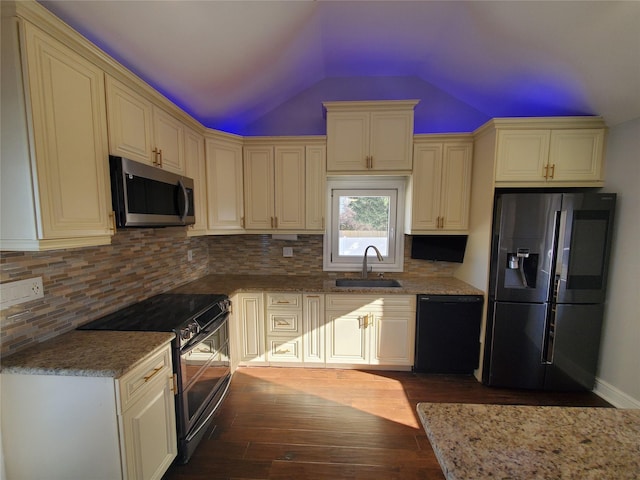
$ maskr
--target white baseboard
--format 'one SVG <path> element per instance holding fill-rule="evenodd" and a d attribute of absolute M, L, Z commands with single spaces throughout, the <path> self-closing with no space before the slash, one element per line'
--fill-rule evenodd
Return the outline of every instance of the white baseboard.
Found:
<path fill-rule="evenodd" d="M 599 396 L 616 407 L 619 408 L 633 408 L 637 409 L 640 408 L 640 401 L 623 392 L 612 385 L 598 378 L 596 378 L 595 386 L 593 391 Z"/>

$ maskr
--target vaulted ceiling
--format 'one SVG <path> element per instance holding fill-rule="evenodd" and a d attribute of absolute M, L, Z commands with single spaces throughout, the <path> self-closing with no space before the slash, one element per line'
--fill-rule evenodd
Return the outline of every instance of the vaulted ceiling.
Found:
<path fill-rule="evenodd" d="M 431 1 L 204 1 L 174 0 L 158 1 L 54 0 L 41 3 L 206 126 L 243 135 L 324 134 L 321 102 L 334 100 L 421 99 L 416 110 L 416 133 L 471 131 L 492 117 L 523 116 L 602 115 L 609 126 L 640 117 L 640 1 L 539 2 Z"/>

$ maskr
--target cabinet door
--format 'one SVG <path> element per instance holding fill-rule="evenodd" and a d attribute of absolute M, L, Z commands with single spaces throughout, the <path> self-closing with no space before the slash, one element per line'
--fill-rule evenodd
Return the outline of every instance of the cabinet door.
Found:
<path fill-rule="evenodd" d="M 214 233 L 218 231 L 241 230 L 243 226 L 244 209 L 243 190 L 243 172 L 242 149 L 241 145 L 221 140 L 206 139 L 206 169 L 208 230 Z"/>
<path fill-rule="evenodd" d="M 369 330 L 365 325 L 365 313 L 356 312 L 346 314 L 338 314 L 334 312 L 327 312 L 326 347 L 326 363 L 332 363 L 357 364 L 369 364 Z"/>
<path fill-rule="evenodd" d="M 109 153 L 115 156 L 120 156 L 148 164 L 152 164 L 152 104 L 112 77 L 106 75 L 106 90 L 109 145 Z"/>
<path fill-rule="evenodd" d="M 370 168 L 375 171 L 398 170 L 410 171 L 412 167 L 413 119 L 413 111 L 405 112 L 372 112 L 370 123 L 370 145 L 369 154 L 371 158 Z"/>
<path fill-rule="evenodd" d="M 270 230 L 275 228 L 274 193 L 273 146 L 258 147 L 245 147 L 244 154 L 245 216 L 245 229 L 265 229 Z"/>
<path fill-rule="evenodd" d="M 177 448 L 174 394 L 172 390 L 172 380 L 160 377 L 155 382 L 154 386 L 141 398 L 123 413 L 122 417 L 126 463 L 127 478 L 134 479 L 161 479 L 177 454 Z"/>
<path fill-rule="evenodd" d="M 236 307 L 237 320 L 239 328 L 239 342 L 240 362 L 249 363 L 265 363 L 265 342 L 264 319 L 264 305 L 262 293 L 238 294 Z"/>
<path fill-rule="evenodd" d="M 307 146 L 305 154 L 306 158 L 306 183 L 305 187 L 306 195 L 306 205 L 305 222 L 307 230 L 317 230 L 324 231 L 325 225 L 325 208 L 327 200 L 326 195 L 326 146 L 321 145 L 319 146 Z"/>
<path fill-rule="evenodd" d="M 185 127 L 184 137 L 185 145 L 185 157 L 186 175 L 194 180 L 194 196 L 195 224 L 189 226 L 188 234 L 205 234 L 207 227 L 207 204 L 206 175 L 204 146 L 204 137 L 198 133 L 189 128 Z"/>
<path fill-rule="evenodd" d="M 27 63 L 31 102 L 40 209 L 41 232 L 39 238 L 50 239 L 112 235 L 109 223 L 110 204 L 105 101 L 104 76 L 101 70 L 63 45 L 29 24 L 25 24 Z"/>
<path fill-rule="evenodd" d="M 184 152 L 184 125 L 177 119 L 161 109 L 154 107 L 153 111 L 154 129 L 155 147 L 160 151 L 156 162 L 160 167 L 183 175 L 185 171 Z"/>
<path fill-rule="evenodd" d="M 441 144 L 415 146 L 414 163 L 412 177 L 412 201 L 411 230 L 437 230 L 440 213 L 442 162 L 443 148 Z"/>
<path fill-rule="evenodd" d="M 370 113 L 366 112 L 328 112 L 327 117 L 327 171 L 362 171 L 367 170 L 367 158 L 369 154 Z"/>
<path fill-rule="evenodd" d="M 324 363 L 324 348 L 325 344 L 324 335 L 325 314 L 324 309 L 324 295 L 319 295 L 305 294 L 303 297 L 303 361 L 306 363 Z"/>
<path fill-rule="evenodd" d="M 602 181 L 602 166 L 604 142 L 604 129 L 574 129 L 572 130 L 553 130 L 551 134 L 549 160 L 551 181 Z"/>
<path fill-rule="evenodd" d="M 280 229 L 290 229 L 305 230 L 305 146 L 276 146 L 274 152 L 274 166 L 275 228 Z"/>
<path fill-rule="evenodd" d="M 379 312 L 373 314 L 374 320 L 374 324 L 372 328 L 372 353 L 370 361 L 371 364 L 395 365 L 401 365 L 408 366 L 413 365 L 414 349 L 415 321 L 415 312 L 392 312 L 386 311 L 383 313 Z"/>
<path fill-rule="evenodd" d="M 548 161 L 550 137 L 550 130 L 514 130 L 510 131 L 498 131 L 497 138 L 497 148 L 495 174 L 495 181 L 534 181 L 538 182 L 544 181 Z"/>
<path fill-rule="evenodd" d="M 469 205 L 471 189 L 472 155 L 472 144 L 451 144 L 445 143 L 444 148 L 442 172 L 442 192 L 440 214 L 442 218 L 442 230 L 464 230 L 468 229 Z"/>

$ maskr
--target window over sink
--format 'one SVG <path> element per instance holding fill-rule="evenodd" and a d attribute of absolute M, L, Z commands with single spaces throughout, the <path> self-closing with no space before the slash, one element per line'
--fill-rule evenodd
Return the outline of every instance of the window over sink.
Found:
<path fill-rule="evenodd" d="M 404 213 L 405 179 L 401 177 L 378 177 L 374 178 L 346 177 L 329 178 L 327 183 L 329 195 L 327 209 L 329 216 L 328 228 L 324 240 L 323 266 L 325 271 L 361 271 L 365 248 L 371 244 L 378 249 L 383 258 L 382 262 L 377 260 L 374 249 L 370 249 L 368 254 L 371 258 L 367 265 L 375 272 L 398 272 L 403 270 L 404 244 L 402 234 L 404 230 Z"/>

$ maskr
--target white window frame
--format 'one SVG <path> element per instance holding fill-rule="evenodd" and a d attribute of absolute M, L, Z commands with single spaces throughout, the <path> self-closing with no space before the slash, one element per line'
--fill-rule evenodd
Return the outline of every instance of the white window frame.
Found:
<path fill-rule="evenodd" d="M 334 190 L 346 191 L 350 194 L 376 195 L 376 191 L 384 195 L 391 190 L 396 194 L 395 203 L 395 212 L 392 212 L 391 217 L 395 214 L 395 226 L 390 226 L 392 231 L 389 237 L 389 251 L 383 262 L 379 262 L 370 249 L 368 265 L 371 272 L 402 272 L 404 267 L 404 226 L 406 181 L 406 177 L 328 177 L 327 182 L 327 200 L 326 211 L 328 215 L 327 229 L 324 236 L 323 271 L 349 271 L 362 272 L 362 257 L 355 260 L 338 257 L 338 240 L 339 220 L 334 200 Z"/>

